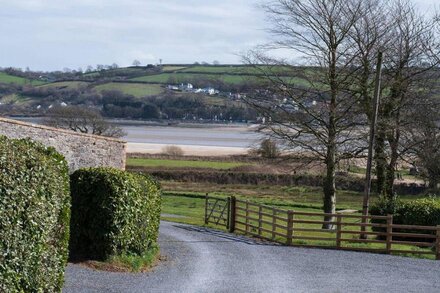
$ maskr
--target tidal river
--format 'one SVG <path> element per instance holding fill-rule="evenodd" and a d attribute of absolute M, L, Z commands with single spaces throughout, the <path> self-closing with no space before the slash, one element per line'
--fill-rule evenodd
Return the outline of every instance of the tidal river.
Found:
<path fill-rule="evenodd" d="M 135 121 L 108 120 L 123 129 L 126 134 L 122 139 L 127 141 L 127 152 L 134 152 L 158 153 L 162 152 L 163 148 L 168 145 L 175 145 L 181 147 L 186 155 L 228 155 L 245 153 L 252 147 L 257 145 L 260 135 L 255 132 L 255 126 L 243 124 L 182 124 L 169 126 L 163 124 Z M 28 122 L 38 124 L 42 123 L 42 118 L 13 118 Z"/>

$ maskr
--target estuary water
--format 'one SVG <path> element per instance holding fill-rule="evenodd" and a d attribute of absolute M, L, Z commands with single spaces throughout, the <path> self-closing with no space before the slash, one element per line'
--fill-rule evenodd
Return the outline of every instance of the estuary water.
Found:
<path fill-rule="evenodd" d="M 247 152 L 249 148 L 257 144 L 261 135 L 255 132 L 256 125 L 238 124 L 190 124 L 184 123 L 176 125 L 169 125 L 151 122 L 123 120 L 108 120 L 123 129 L 126 134 L 122 139 L 127 141 L 127 152 L 136 152 L 160 153 L 166 145 L 176 145 L 184 149 L 185 154 L 194 155 L 226 155 L 239 154 Z M 31 123 L 42 124 L 42 118 L 30 118 L 20 117 L 15 119 Z"/>

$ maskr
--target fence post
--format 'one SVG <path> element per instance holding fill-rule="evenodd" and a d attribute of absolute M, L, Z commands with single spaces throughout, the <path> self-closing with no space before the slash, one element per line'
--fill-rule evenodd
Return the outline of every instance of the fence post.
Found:
<path fill-rule="evenodd" d="M 227 211 L 226 218 L 226 230 L 227 228 L 229 232 L 230 224 L 230 206 L 231 198 L 229 197 L 227 197 L 226 202 L 226 207 Z"/>
<path fill-rule="evenodd" d="M 435 248 L 436 256 L 436 260 L 440 260 L 440 225 L 437 225 L 436 234 L 436 250 Z"/>
<path fill-rule="evenodd" d="M 291 245 L 292 244 L 293 232 L 293 218 L 294 212 L 290 210 L 288 212 L 287 230 L 287 239 L 286 243 L 287 245 Z"/>
<path fill-rule="evenodd" d="M 387 226 L 386 243 L 386 250 L 387 254 L 389 254 L 391 253 L 392 237 L 392 232 L 393 216 L 392 214 L 388 214 L 387 217 Z"/>
<path fill-rule="evenodd" d="M 246 222 L 245 227 L 245 232 L 248 233 L 249 231 L 249 203 L 247 199 L 246 204 L 246 217 L 245 224 Z"/>
<path fill-rule="evenodd" d="M 275 209 L 271 210 L 273 211 L 272 224 L 272 240 L 276 239 L 275 238 L 276 224 L 276 217 L 277 213 Z"/>
<path fill-rule="evenodd" d="M 258 220 L 259 218 L 258 225 L 258 235 L 261 236 L 262 232 L 262 206 L 259 206 L 259 212 L 258 216 L 259 214 Z"/>
<path fill-rule="evenodd" d="M 230 207 L 229 224 L 229 232 L 232 233 L 235 231 L 236 210 L 236 198 L 235 196 L 231 196 L 230 199 Z"/>
<path fill-rule="evenodd" d="M 342 225 L 342 218 L 340 214 L 338 214 L 337 217 L 337 226 L 336 241 L 336 245 L 338 249 L 341 247 Z"/>
<path fill-rule="evenodd" d="M 207 226 L 208 222 L 208 193 L 206 193 L 205 200 L 205 223 Z"/>

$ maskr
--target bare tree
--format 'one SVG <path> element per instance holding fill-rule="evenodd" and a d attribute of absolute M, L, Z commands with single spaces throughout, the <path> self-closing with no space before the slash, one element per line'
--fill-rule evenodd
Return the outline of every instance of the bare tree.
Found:
<path fill-rule="evenodd" d="M 354 95 L 350 89 L 358 70 L 353 58 L 357 53 L 350 40 L 350 34 L 354 26 L 365 13 L 361 0 L 340 1 L 334 0 L 277 0 L 263 6 L 272 25 L 270 31 L 275 38 L 274 42 L 264 47 L 264 49 L 284 49 L 291 50 L 295 56 L 300 56 L 309 62 L 315 68 L 295 69 L 285 61 L 268 57 L 268 54 L 253 51 L 246 59 L 249 64 L 260 64 L 256 67 L 267 82 L 266 90 L 248 96 L 246 101 L 259 111 L 266 121 L 262 128 L 266 133 L 283 142 L 292 150 L 302 153 L 312 160 L 319 160 L 326 165 L 323 188 L 324 198 L 324 212 L 334 214 L 336 206 L 336 193 L 335 178 L 337 163 L 342 159 L 360 155 L 365 148 L 364 132 L 361 126 L 365 122 L 359 114 L 360 110 L 358 105 L 359 95 Z M 295 76 L 301 76 L 307 81 L 300 83 L 293 79 L 288 79 L 277 74 L 277 70 L 271 70 L 282 65 Z M 327 216 L 323 228 L 331 229 L 334 217 Z"/>
<path fill-rule="evenodd" d="M 428 181 L 429 188 L 433 189 L 437 189 L 440 182 L 440 118 L 439 103 L 436 98 L 429 97 L 428 99 L 423 99 L 420 104 L 413 108 L 410 118 L 411 119 L 418 122 L 413 124 L 411 128 L 407 129 L 408 137 L 412 144 L 409 144 L 413 147 L 409 150 L 409 158 L 420 167 L 421 175 L 424 179 Z"/>
<path fill-rule="evenodd" d="M 437 24 L 435 19 L 429 19 L 418 13 L 413 4 L 406 0 L 394 0 L 389 10 L 389 21 L 387 38 L 389 38 L 385 52 L 386 58 L 384 64 L 383 94 L 380 106 L 380 111 L 376 144 L 376 171 L 378 179 L 378 192 L 387 195 L 390 199 L 394 198 L 394 181 L 396 168 L 399 158 L 403 158 L 412 147 L 420 142 L 407 139 L 407 130 L 413 128 L 413 124 L 418 122 L 409 118 L 412 111 L 421 100 L 422 96 L 426 94 L 429 89 L 428 84 L 434 79 L 438 78 L 433 69 L 439 65 L 439 45 L 438 38 L 434 30 Z"/>
<path fill-rule="evenodd" d="M 137 67 L 141 65 L 141 62 L 139 60 L 135 59 L 132 64 L 132 65 Z"/>
<path fill-rule="evenodd" d="M 58 106 L 49 110 L 43 124 L 54 127 L 67 129 L 83 133 L 87 133 L 111 137 L 121 137 L 125 135 L 122 129 L 113 125 L 105 120 L 97 111 L 90 109 L 77 106 L 68 106 L 64 107 Z"/>

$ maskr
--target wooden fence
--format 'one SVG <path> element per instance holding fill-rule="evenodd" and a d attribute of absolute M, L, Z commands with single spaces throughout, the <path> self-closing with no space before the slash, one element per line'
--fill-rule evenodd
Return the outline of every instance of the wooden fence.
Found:
<path fill-rule="evenodd" d="M 222 210 L 222 215 L 229 215 L 226 226 L 231 233 L 235 231 L 288 245 L 326 248 L 383 253 L 412 254 L 419 254 L 434 255 L 436 259 L 440 261 L 440 226 L 425 226 L 403 225 L 393 223 L 393 215 L 383 216 L 366 216 L 351 214 L 330 214 L 310 212 L 302 212 L 291 210 L 285 210 L 269 206 L 236 199 L 234 196 L 222 200 L 229 208 L 227 213 L 225 208 L 218 208 L 219 201 L 216 205 L 212 203 L 210 207 L 217 206 L 218 211 L 212 213 L 218 213 Z M 323 229 L 323 225 L 330 226 L 330 229 Z M 209 215 L 209 207 L 205 212 L 205 222 L 207 212 Z M 215 223 L 215 219 L 209 223 Z"/>

